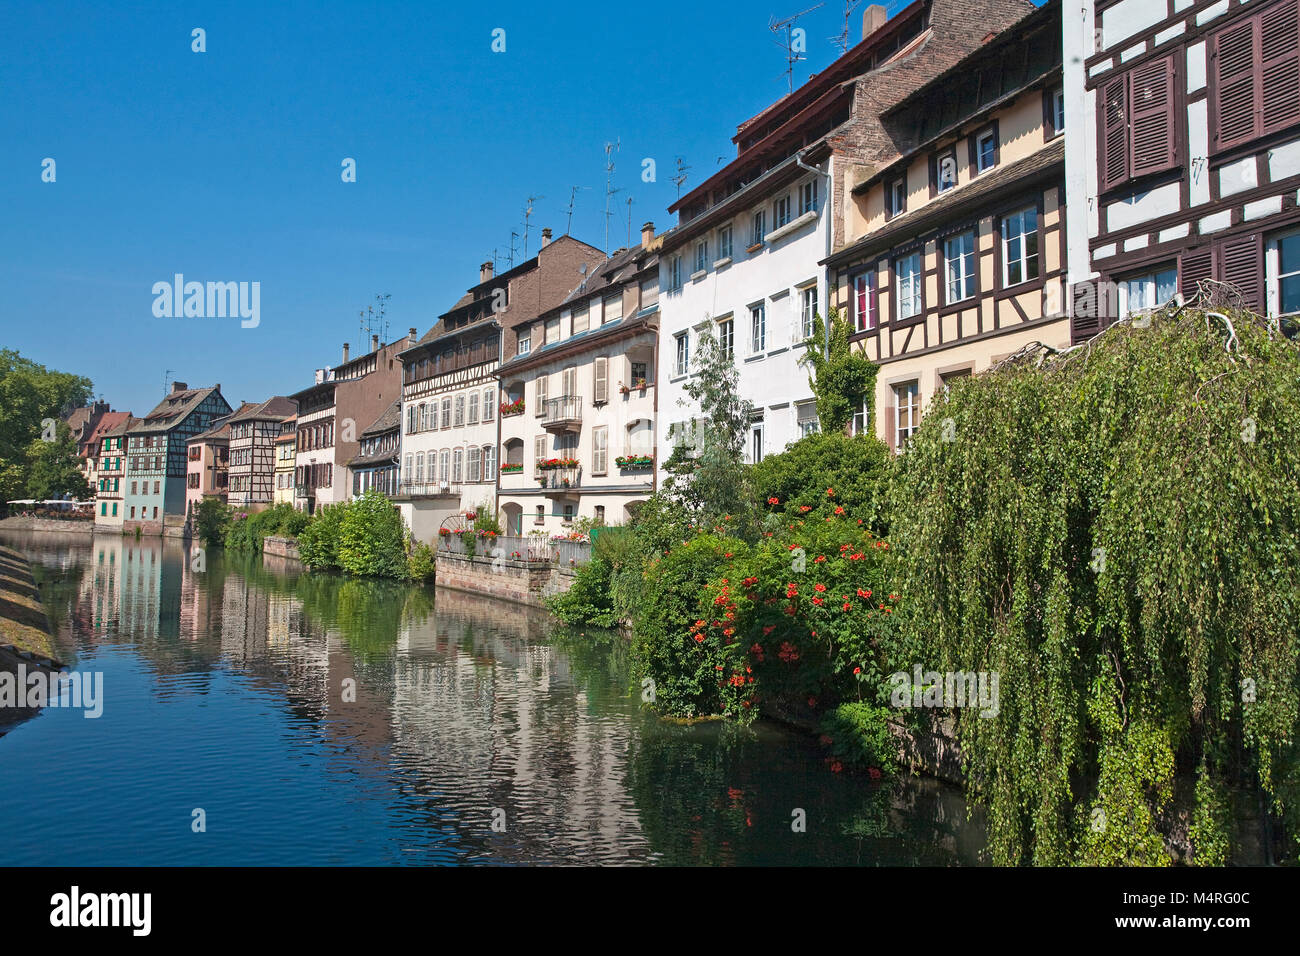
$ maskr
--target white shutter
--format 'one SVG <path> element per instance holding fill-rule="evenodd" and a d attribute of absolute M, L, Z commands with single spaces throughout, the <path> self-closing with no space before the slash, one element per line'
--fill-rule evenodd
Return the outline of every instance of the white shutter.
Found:
<path fill-rule="evenodd" d="M 545 407 L 547 400 L 547 374 L 540 374 L 536 381 L 536 406 L 535 415 L 540 418 L 545 412 Z"/>
<path fill-rule="evenodd" d="M 596 357 L 594 364 L 594 394 L 593 401 L 597 403 L 606 402 L 608 394 L 608 359 L 604 357 Z"/>
<path fill-rule="evenodd" d="M 593 430 L 593 452 L 592 471 L 596 474 L 604 474 L 607 469 L 607 442 L 608 430 L 606 426 Z"/>

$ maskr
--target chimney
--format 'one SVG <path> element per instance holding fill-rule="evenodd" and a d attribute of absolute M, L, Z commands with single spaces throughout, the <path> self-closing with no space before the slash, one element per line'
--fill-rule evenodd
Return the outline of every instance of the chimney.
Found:
<path fill-rule="evenodd" d="M 542 248 L 546 247 L 550 244 L 552 237 L 552 231 L 550 227 L 547 227 L 542 229 L 542 239 L 541 244 Z"/>
<path fill-rule="evenodd" d="M 372 334 L 371 339 L 371 351 L 377 351 L 379 347 L 379 334 Z"/>
<path fill-rule="evenodd" d="M 883 26 L 889 16 L 884 7 L 878 4 L 872 4 L 863 12 L 862 29 L 862 38 L 865 39 Z"/>
<path fill-rule="evenodd" d="M 350 348 L 349 343 L 345 342 L 343 345 L 342 356 L 342 363 L 347 363 L 349 360 L 349 350 Z"/>
<path fill-rule="evenodd" d="M 186 391 L 188 387 L 186 383 L 178 381 L 174 381 L 172 385 L 172 394 L 180 392 Z"/>
<path fill-rule="evenodd" d="M 488 261 L 481 264 L 480 269 L 480 284 L 493 278 L 494 272 L 494 266 L 492 261 Z"/>
<path fill-rule="evenodd" d="M 641 245 L 643 249 L 648 247 L 654 236 L 654 223 L 648 220 L 641 228 Z"/>
<path fill-rule="evenodd" d="M 414 345 L 417 341 L 417 329 L 414 327 L 409 328 L 408 337 L 411 344 Z"/>

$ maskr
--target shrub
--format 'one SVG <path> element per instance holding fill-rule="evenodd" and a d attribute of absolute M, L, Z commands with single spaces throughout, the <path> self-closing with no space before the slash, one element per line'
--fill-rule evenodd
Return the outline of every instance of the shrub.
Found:
<path fill-rule="evenodd" d="M 352 575 L 404 579 L 408 573 L 406 546 L 407 533 L 400 515 L 387 497 L 371 488 L 359 497 L 344 505 L 338 531 L 337 559 L 339 568 Z"/>
<path fill-rule="evenodd" d="M 214 547 L 224 543 L 230 520 L 230 512 L 228 507 L 216 497 L 204 497 L 194 511 L 194 520 L 196 535 L 206 547 Z"/>
<path fill-rule="evenodd" d="M 568 590 L 548 598 L 545 603 L 548 609 L 566 625 L 608 628 L 614 627 L 618 622 L 610 600 L 610 564 L 594 555 L 587 563 L 578 567 Z"/>
<path fill-rule="evenodd" d="M 821 729 L 824 737 L 829 739 L 829 747 L 832 758 L 850 767 L 891 772 L 896 766 L 898 748 L 889 728 L 889 708 L 864 701 L 854 701 L 841 704 L 822 718 Z"/>
<path fill-rule="evenodd" d="M 337 570 L 341 568 L 338 555 L 340 531 L 346 505 L 322 505 L 316 512 L 298 537 L 299 553 L 304 564 L 312 571 Z"/>
<path fill-rule="evenodd" d="M 435 579 L 436 554 L 428 544 L 423 542 L 415 542 L 411 545 L 407 560 L 407 575 L 413 582 L 424 583 Z"/>
<path fill-rule="evenodd" d="M 890 455 L 884 443 L 873 436 L 818 432 L 790 444 L 784 452 L 768 456 L 752 467 L 751 478 L 757 498 L 773 513 L 798 516 L 825 517 L 841 506 L 848 517 L 864 518 L 866 527 L 882 534 L 888 530 L 883 517 L 883 500 Z M 833 489 L 835 495 L 827 496 L 827 489 Z"/>

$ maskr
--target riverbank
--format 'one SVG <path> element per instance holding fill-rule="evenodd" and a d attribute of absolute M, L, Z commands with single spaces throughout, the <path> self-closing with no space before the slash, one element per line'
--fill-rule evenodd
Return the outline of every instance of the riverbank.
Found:
<path fill-rule="evenodd" d="M 80 534 L 88 536 L 93 535 L 95 529 L 93 520 L 83 520 L 63 519 L 16 515 L 0 519 L 0 530 L 15 531 L 36 531 Z"/>
<path fill-rule="evenodd" d="M 38 671 L 50 673 L 60 670 L 62 666 L 53 656 L 53 643 L 48 619 L 27 560 L 22 554 L 10 548 L 0 546 L 0 673 L 12 675 L 15 681 L 24 681 L 26 676 Z M 25 699 L 20 693 L 15 706 L 0 706 L 0 736 L 16 724 L 34 715 L 38 708 L 31 708 L 22 703 Z"/>

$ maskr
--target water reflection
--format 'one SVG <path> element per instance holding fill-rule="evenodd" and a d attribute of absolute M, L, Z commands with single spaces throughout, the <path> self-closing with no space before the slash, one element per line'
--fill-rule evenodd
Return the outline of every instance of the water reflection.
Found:
<path fill-rule="evenodd" d="M 59 635 L 60 651 L 74 666 L 105 671 L 108 699 L 100 721 L 50 711 L 0 741 L 7 771 L 0 783 L 0 813 L 57 816 L 66 840 L 7 840 L 0 863 L 378 863 L 953 864 L 979 861 L 984 830 L 967 822 L 959 793 L 929 781 L 910 779 L 883 785 L 829 773 L 815 743 L 777 726 L 669 725 L 641 712 L 630 684 L 625 644 L 554 629 L 545 614 L 474 595 L 302 574 L 284 562 L 209 553 L 206 572 L 192 571 L 177 541 L 8 533 L 6 542 L 28 553 Z M 201 806 L 209 822 L 206 834 L 191 831 L 190 813 Z M 796 810 L 806 815 L 806 833 L 791 829 Z M 38 762 L 53 751 L 61 755 L 57 769 Z"/>

